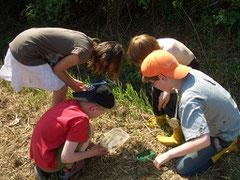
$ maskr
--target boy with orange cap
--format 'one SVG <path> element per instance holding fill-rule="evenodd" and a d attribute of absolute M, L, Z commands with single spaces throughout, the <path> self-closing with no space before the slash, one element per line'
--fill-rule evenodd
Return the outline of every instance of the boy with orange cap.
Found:
<path fill-rule="evenodd" d="M 204 171 L 217 161 L 226 150 L 233 150 L 234 145 L 237 141 L 240 128 L 240 113 L 237 105 L 229 93 L 223 87 L 210 77 L 200 71 L 192 69 L 193 68 L 178 63 L 173 55 L 163 50 L 156 50 L 147 56 L 142 63 L 141 68 L 142 78 L 143 82 L 150 82 L 157 88 L 163 91 L 170 92 L 174 89 L 178 91 L 179 102 L 177 104 L 178 109 L 177 113 L 180 120 L 178 124 L 182 129 L 186 142 L 156 157 L 154 164 L 156 168 L 160 169 L 162 165 L 166 163 L 173 158 L 180 157 L 177 163 L 176 167 L 179 174 L 185 176 L 195 175 L 196 173 Z"/>

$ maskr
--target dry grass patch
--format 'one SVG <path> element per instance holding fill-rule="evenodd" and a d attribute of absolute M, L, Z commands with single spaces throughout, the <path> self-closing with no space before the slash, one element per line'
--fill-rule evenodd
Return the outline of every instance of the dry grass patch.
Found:
<path fill-rule="evenodd" d="M 196 180 L 201 179 L 234 179 L 238 179 L 240 175 L 240 157 L 238 153 L 233 153 L 227 154 L 215 165 L 205 172 L 191 178 L 185 178 L 180 176 L 176 173 L 175 166 L 176 159 L 167 164 L 167 171 L 160 171 L 154 168 L 151 161 L 145 162 L 141 162 L 136 159 L 136 154 L 147 149 L 152 149 L 156 154 L 166 152 L 169 148 L 157 143 L 156 136 L 159 134 L 164 134 L 165 132 L 158 128 L 149 129 L 146 125 L 146 121 L 152 118 L 152 114 L 147 114 L 139 109 L 130 105 L 122 105 L 118 103 L 113 109 L 104 115 L 96 119 L 92 119 L 91 122 L 95 128 L 94 142 L 98 142 L 101 135 L 116 127 L 121 128 L 130 135 L 130 139 L 123 145 L 119 148 L 115 154 L 109 154 L 105 156 L 88 159 L 86 161 L 86 165 L 83 170 L 74 180 L 80 179 L 89 180 L 101 180 L 105 179 L 114 180 L 156 180 L 154 179 L 162 180 L 177 180 L 192 179 Z M 29 157 L 29 147 L 33 128 L 40 117 L 50 106 L 51 102 L 51 97 L 49 93 L 37 90 L 32 90 L 26 89 L 19 93 L 15 93 L 11 88 L 9 84 L 1 80 L 0 91 L 0 144 L 1 142 L 0 151 L 0 179 L 10 179 L 19 180 L 34 179 L 34 175 L 33 171 L 34 163 Z M 167 125 L 165 129 L 171 133 Z M 50 179 L 57 179 L 54 175 Z"/>

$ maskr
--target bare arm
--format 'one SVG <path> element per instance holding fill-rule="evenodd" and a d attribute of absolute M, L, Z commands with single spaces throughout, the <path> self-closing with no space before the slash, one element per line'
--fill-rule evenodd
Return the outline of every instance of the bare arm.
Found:
<path fill-rule="evenodd" d="M 206 134 L 199 137 L 189 141 L 183 144 L 168 151 L 167 152 L 157 156 L 153 162 L 156 168 L 160 169 L 161 166 L 166 163 L 170 160 L 174 158 L 183 156 L 200 150 L 204 148 L 209 146 L 211 142 L 210 139 L 210 135 L 208 134 Z"/>
<path fill-rule="evenodd" d="M 170 94 L 171 93 L 167 92 L 164 91 L 160 93 L 159 100 L 158 109 L 160 112 L 161 108 L 165 108 L 168 103 L 170 99 Z"/>
<path fill-rule="evenodd" d="M 84 159 L 96 156 L 101 156 L 107 153 L 107 149 L 99 145 L 94 145 L 87 151 L 83 151 L 75 152 L 75 150 L 78 144 L 77 142 L 74 142 L 66 140 L 66 142 L 65 142 L 61 156 L 62 162 L 65 163 L 72 163 L 83 160 Z"/>
<path fill-rule="evenodd" d="M 158 104 L 158 109 L 160 112 L 161 108 L 166 108 L 166 106 L 168 103 L 170 99 L 170 95 L 171 93 L 176 93 L 176 90 L 173 89 L 170 94 L 170 92 L 168 92 L 164 91 L 160 93 L 160 95 L 158 99 L 159 103 Z"/>
<path fill-rule="evenodd" d="M 79 59 L 78 55 L 72 54 L 65 57 L 53 67 L 53 71 L 61 80 L 65 82 L 65 84 L 75 91 L 81 91 L 83 90 L 82 86 L 84 85 L 82 82 L 75 79 L 67 73 L 67 69 L 68 69 L 76 65 L 80 64 L 80 57 Z"/>

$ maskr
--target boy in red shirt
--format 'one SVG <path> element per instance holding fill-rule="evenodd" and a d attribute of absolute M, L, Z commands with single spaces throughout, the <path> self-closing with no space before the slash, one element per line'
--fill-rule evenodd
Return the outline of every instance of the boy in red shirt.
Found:
<path fill-rule="evenodd" d="M 103 156 L 107 151 L 107 149 L 99 145 L 95 145 L 91 140 L 93 133 L 93 127 L 89 122 L 89 118 L 95 118 L 106 112 L 106 111 L 114 106 L 114 97 L 110 89 L 103 85 L 91 87 L 89 90 L 80 92 L 74 92 L 73 95 L 75 99 L 63 101 L 50 109 L 42 116 L 36 125 L 33 132 L 30 149 L 30 157 L 36 162 L 35 172 L 40 180 L 44 174 L 49 175 L 48 173 L 58 172 L 59 178 L 62 179 L 67 179 L 73 176 L 83 167 L 84 159 L 96 156 Z"/>

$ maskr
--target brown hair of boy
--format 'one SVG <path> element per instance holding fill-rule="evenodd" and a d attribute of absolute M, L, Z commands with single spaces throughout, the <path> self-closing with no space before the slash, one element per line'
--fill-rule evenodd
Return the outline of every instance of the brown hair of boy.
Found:
<path fill-rule="evenodd" d="M 134 65 L 137 66 L 141 66 L 142 61 L 144 60 L 146 56 L 150 54 L 151 52 L 155 50 L 162 49 L 159 45 L 156 38 L 147 34 L 141 34 L 143 35 L 139 35 L 132 38 L 129 44 L 127 52 L 127 59 L 129 63 Z"/>
<path fill-rule="evenodd" d="M 152 83 L 157 80 L 158 80 L 158 76 L 150 77 L 148 77 L 142 76 L 142 82 L 145 83 Z"/>

